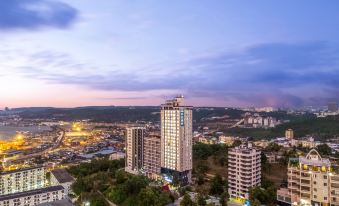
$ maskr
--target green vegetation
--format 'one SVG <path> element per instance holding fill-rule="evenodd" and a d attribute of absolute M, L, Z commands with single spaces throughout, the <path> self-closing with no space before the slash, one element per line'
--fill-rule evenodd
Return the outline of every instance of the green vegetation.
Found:
<path fill-rule="evenodd" d="M 250 189 L 249 198 L 252 205 L 259 205 L 263 204 L 265 205 L 272 206 L 276 205 L 276 188 L 272 182 L 264 179 L 262 182 L 262 186 L 260 187 L 255 187 Z"/>
<path fill-rule="evenodd" d="M 180 202 L 180 206 L 196 206 L 196 204 L 192 201 L 194 200 L 191 200 L 190 196 L 186 193 L 183 197 L 182 201 Z"/>
<path fill-rule="evenodd" d="M 104 159 L 99 160 L 94 160 L 90 163 L 83 163 L 77 166 L 73 166 L 67 170 L 78 179 L 76 181 L 71 187 L 78 198 L 78 205 L 88 200 L 93 205 L 103 206 L 108 205 L 106 199 L 118 205 L 130 206 L 159 206 L 166 205 L 173 201 L 169 193 L 160 192 L 160 188 L 150 187 L 148 186 L 150 182 L 146 177 L 130 175 L 121 169 L 124 167 L 124 160 L 115 160 L 111 161 Z"/>
<path fill-rule="evenodd" d="M 79 165 L 70 167 L 68 170 L 73 176 L 77 178 L 75 182 L 72 186 L 73 191 L 78 198 L 78 203 L 89 201 L 93 205 L 103 205 L 103 206 L 107 205 L 105 198 L 102 193 L 113 183 L 114 176 L 116 171 L 124 166 L 124 160 L 119 160 L 111 161 L 104 159 L 99 160 L 94 160 L 90 163 L 82 163 Z"/>
<path fill-rule="evenodd" d="M 149 181 L 148 179 L 142 176 L 138 176 L 130 175 L 122 171 L 118 171 L 116 175 L 117 179 L 116 183 L 106 190 L 106 196 L 113 202 L 119 205 L 129 205 L 146 206 L 150 205 L 151 206 L 159 206 L 166 205 L 172 201 L 170 194 L 160 192 L 160 188 L 156 188 L 148 187 Z"/>
<path fill-rule="evenodd" d="M 293 129 L 296 137 L 303 137 L 309 135 L 320 138 L 321 140 L 325 140 L 325 139 L 337 137 L 339 133 L 339 116 L 332 116 L 324 118 L 319 118 L 307 116 L 303 117 L 296 118 L 290 122 L 279 125 L 277 127 L 268 129 L 258 128 L 233 128 L 222 130 L 227 135 L 239 136 L 244 137 L 252 137 L 256 139 L 267 139 L 275 137 L 280 137 L 285 135 L 285 130 L 290 128 Z"/>
<path fill-rule="evenodd" d="M 147 121 L 151 121 L 155 122 L 160 120 L 160 108 L 153 106 L 137 106 L 133 107 L 121 106 L 102 106 L 104 107 L 96 106 L 91 107 L 65 108 L 53 108 L 49 107 L 43 108 L 21 108 L 13 109 L 13 111 L 19 112 L 20 116 L 28 119 L 53 118 L 57 120 L 72 121 L 76 121 L 82 119 L 89 119 L 95 122 L 124 122 Z M 241 118 L 241 116 L 244 112 L 240 110 L 234 109 L 227 109 L 220 107 L 213 107 L 209 108 L 195 108 L 193 111 L 193 115 L 194 121 L 198 123 L 201 122 L 202 118 L 207 118 L 216 116 L 220 117 L 226 115 L 231 118 Z"/>
<path fill-rule="evenodd" d="M 208 157 L 212 156 L 217 158 L 221 158 L 223 157 L 227 158 L 227 154 L 228 148 L 225 144 L 209 144 L 197 143 L 193 145 L 193 159 L 196 160 L 207 160 Z"/>
<path fill-rule="evenodd" d="M 193 147 L 193 177 L 196 178 L 195 184 L 196 192 L 202 195 L 213 195 L 218 196 L 227 195 L 227 182 L 223 179 L 227 179 L 227 162 L 228 146 L 221 144 L 210 144 L 196 143 Z"/>
<path fill-rule="evenodd" d="M 219 107 L 214 107 L 212 108 L 196 108 L 193 113 L 193 117 L 196 122 L 199 123 L 204 118 L 218 117 L 227 116 L 232 119 L 240 119 L 242 114 L 244 114 L 244 111 L 235 109 L 228 108 L 228 109 L 223 108 Z"/>
<path fill-rule="evenodd" d="M 320 155 L 324 156 L 328 156 L 332 154 L 332 149 L 326 144 L 321 144 L 317 146 L 317 151 L 318 151 Z"/>
<path fill-rule="evenodd" d="M 210 192 L 211 195 L 219 195 L 223 194 L 226 189 L 225 186 L 226 185 L 224 181 L 223 181 L 221 176 L 219 175 L 215 175 L 212 179 L 211 181 Z"/>

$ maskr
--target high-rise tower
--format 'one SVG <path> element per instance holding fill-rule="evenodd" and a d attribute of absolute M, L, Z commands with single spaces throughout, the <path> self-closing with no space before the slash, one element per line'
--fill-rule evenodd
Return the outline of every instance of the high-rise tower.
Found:
<path fill-rule="evenodd" d="M 183 96 L 178 96 L 172 100 L 168 100 L 165 104 L 161 105 L 161 173 L 165 181 L 176 183 L 183 185 L 187 184 L 191 182 L 192 158 L 192 106 L 183 106 Z"/>
<path fill-rule="evenodd" d="M 130 173 L 137 174 L 141 171 L 143 167 L 144 155 L 143 156 L 144 150 L 144 144 L 145 128 L 143 127 L 129 127 L 128 129 L 127 127 L 126 140 L 126 158 L 125 171 Z"/>

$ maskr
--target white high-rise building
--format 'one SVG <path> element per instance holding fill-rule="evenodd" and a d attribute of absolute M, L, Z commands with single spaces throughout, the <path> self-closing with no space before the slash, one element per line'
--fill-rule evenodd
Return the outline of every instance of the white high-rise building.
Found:
<path fill-rule="evenodd" d="M 143 127 L 129 127 L 128 129 L 127 127 L 126 140 L 126 156 L 125 171 L 133 174 L 137 174 L 142 171 L 144 159 L 144 144 L 145 128 Z"/>
<path fill-rule="evenodd" d="M 249 199 L 249 190 L 251 187 L 260 186 L 261 182 L 261 152 L 255 149 L 250 145 L 242 145 L 229 150 L 228 155 L 228 177 L 229 187 L 228 191 L 231 198 L 240 198 Z"/>
<path fill-rule="evenodd" d="M 161 173 L 164 179 L 169 182 L 177 182 L 183 185 L 191 182 L 192 158 L 192 107 L 190 106 L 182 106 L 183 98 L 182 96 L 178 96 L 172 100 L 168 100 L 165 104 L 161 105 Z"/>

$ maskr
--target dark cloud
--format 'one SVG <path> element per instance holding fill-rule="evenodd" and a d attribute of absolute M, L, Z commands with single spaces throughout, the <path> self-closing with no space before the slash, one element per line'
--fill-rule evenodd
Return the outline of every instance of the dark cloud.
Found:
<path fill-rule="evenodd" d="M 78 13 L 76 9 L 65 3 L 55 0 L 0 0 L 0 30 L 27 29 L 29 30 L 36 29 L 43 27 L 51 27 L 64 28 L 70 26 L 72 22 L 76 19 Z"/>
<path fill-rule="evenodd" d="M 310 42 L 299 44 L 263 44 L 255 45 L 238 52 L 223 52 L 195 58 L 184 62 L 177 62 L 172 65 L 162 65 L 154 66 L 148 70 L 141 69 L 134 72 L 127 72 L 122 69 L 111 69 L 105 72 L 95 67 L 91 67 L 87 64 L 77 64 L 67 56 L 60 54 L 54 54 L 46 51 L 32 56 L 30 61 L 43 62 L 44 66 L 50 69 L 42 70 L 35 67 L 30 69 L 24 68 L 20 69 L 23 75 L 55 83 L 84 85 L 91 88 L 105 90 L 142 91 L 153 90 L 180 90 L 192 97 L 204 97 L 216 99 L 226 102 L 238 102 L 246 104 L 272 106 L 298 106 L 314 104 L 324 104 L 329 99 L 337 98 L 339 85 L 339 45 L 331 44 L 324 42 Z"/>

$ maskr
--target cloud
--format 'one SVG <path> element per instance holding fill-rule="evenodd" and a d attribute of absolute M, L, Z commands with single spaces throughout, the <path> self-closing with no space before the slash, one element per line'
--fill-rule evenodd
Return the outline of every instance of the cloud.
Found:
<path fill-rule="evenodd" d="M 42 51 L 28 56 L 25 65 L 20 67 L 16 66 L 16 71 L 25 77 L 39 79 L 51 83 L 81 85 L 92 89 L 114 91 L 142 91 L 167 90 L 180 91 L 190 97 L 195 98 L 208 98 L 220 101 L 222 104 L 276 106 L 296 106 L 325 104 L 327 100 L 337 98 L 339 85 L 339 45 L 322 42 L 307 42 L 294 44 L 278 43 L 260 44 L 247 47 L 237 51 L 226 51 L 195 57 L 189 60 L 179 61 L 166 65 L 154 65 L 146 70 L 141 68 L 132 72 L 127 72 L 120 68 L 103 69 L 87 63 L 78 63 L 68 55 L 47 51 Z"/>
<path fill-rule="evenodd" d="M 56 0 L 4 0 L 0 2 L 0 30 L 15 30 L 20 29 L 29 30 L 38 29 L 44 27 L 48 27 L 65 28 L 70 26 L 74 21 L 78 15 L 78 11 L 74 8 L 67 4 Z"/>

